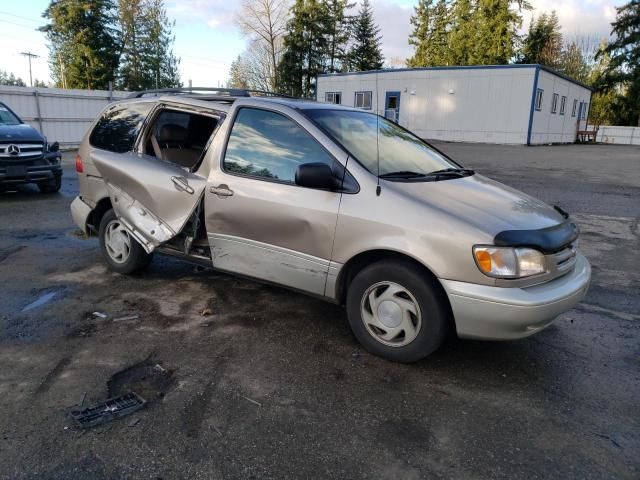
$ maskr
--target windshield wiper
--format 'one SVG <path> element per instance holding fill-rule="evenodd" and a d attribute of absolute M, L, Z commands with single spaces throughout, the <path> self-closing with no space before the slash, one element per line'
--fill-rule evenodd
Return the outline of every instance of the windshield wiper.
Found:
<path fill-rule="evenodd" d="M 387 179 L 400 178 L 421 178 L 427 175 L 426 174 L 412 171 L 396 171 L 394 172 L 390 172 L 383 174 L 379 175 L 379 178 Z"/>
<path fill-rule="evenodd" d="M 428 174 L 429 176 L 444 175 L 450 175 L 467 176 L 475 174 L 474 170 L 462 168 L 448 168 L 431 172 Z"/>

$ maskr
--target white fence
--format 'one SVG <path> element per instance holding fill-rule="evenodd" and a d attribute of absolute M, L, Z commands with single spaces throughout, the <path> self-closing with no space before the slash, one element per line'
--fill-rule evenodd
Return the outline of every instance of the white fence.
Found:
<path fill-rule="evenodd" d="M 597 142 L 613 144 L 630 145 L 640 145 L 640 127 L 605 126 L 600 126 L 597 135 Z"/>
<path fill-rule="evenodd" d="M 71 90 L 52 88 L 37 88 L 0 86 L 0 101 L 4 103 L 20 116 L 22 120 L 31 125 L 47 137 L 49 142 L 58 141 L 63 148 L 77 146 L 80 142 L 91 123 L 105 106 L 110 102 L 127 96 L 131 92 L 94 90 Z"/>

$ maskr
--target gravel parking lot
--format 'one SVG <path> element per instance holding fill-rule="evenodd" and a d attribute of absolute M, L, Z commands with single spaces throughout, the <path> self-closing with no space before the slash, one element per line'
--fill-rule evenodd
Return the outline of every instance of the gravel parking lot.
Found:
<path fill-rule="evenodd" d="M 593 264 L 593 282 L 586 299 L 540 334 L 524 340 L 502 343 L 453 341 L 419 364 L 399 366 L 362 352 L 350 332 L 343 309 L 290 291 L 235 278 L 157 255 L 148 271 L 135 278 L 109 273 L 100 258 L 97 240 L 82 238 L 72 224 L 68 206 L 78 190 L 71 154 L 66 154 L 62 193 L 47 196 L 28 186 L 0 198 L 0 478 L 110 479 L 115 478 L 403 478 L 640 478 L 640 147 L 586 146 L 523 147 L 441 143 L 437 146 L 469 167 L 571 212 L 582 230 L 580 247 Z M 150 401 L 144 409 L 125 418 L 85 431 L 75 429 L 68 413 L 84 399 L 85 406 L 132 388 Z"/>

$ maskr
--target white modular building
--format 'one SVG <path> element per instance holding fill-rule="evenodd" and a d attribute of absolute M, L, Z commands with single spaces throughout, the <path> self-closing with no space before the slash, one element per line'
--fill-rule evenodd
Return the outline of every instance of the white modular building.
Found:
<path fill-rule="evenodd" d="M 526 145 L 575 142 L 577 130 L 585 130 L 591 98 L 591 88 L 541 65 L 498 65 L 487 66 L 433 67 L 330 74 L 319 75 L 316 84 L 316 100 L 360 108 L 377 113 L 395 121 L 423 138 L 450 141 Z"/>

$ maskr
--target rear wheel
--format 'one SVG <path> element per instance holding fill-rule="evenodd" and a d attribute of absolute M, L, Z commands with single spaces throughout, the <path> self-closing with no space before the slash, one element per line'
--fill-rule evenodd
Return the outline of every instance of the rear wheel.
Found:
<path fill-rule="evenodd" d="M 100 245 L 103 256 L 112 270 L 122 274 L 129 274 L 137 272 L 145 268 L 151 261 L 152 255 L 147 253 L 142 247 L 128 232 L 117 217 L 111 208 L 103 216 L 100 224 L 99 235 Z"/>
<path fill-rule="evenodd" d="M 350 325 L 355 335 L 365 349 L 374 354 L 393 361 L 408 363 L 420 360 L 436 350 L 442 343 L 446 335 L 450 316 L 448 302 L 437 281 L 424 269 L 407 261 L 384 260 L 366 267 L 358 273 L 350 284 L 347 295 L 347 311 Z"/>
<path fill-rule="evenodd" d="M 39 189 L 42 193 L 55 193 L 59 191 L 61 187 L 61 176 L 56 176 L 53 180 L 46 182 L 38 183 L 37 185 Z"/>

